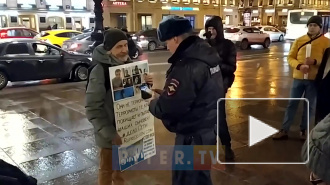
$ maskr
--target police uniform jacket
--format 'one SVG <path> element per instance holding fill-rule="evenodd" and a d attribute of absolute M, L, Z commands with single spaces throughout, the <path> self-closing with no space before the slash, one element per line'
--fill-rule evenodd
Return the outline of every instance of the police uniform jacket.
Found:
<path fill-rule="evenodd" d="M 208 129 L 213 129 L 215 124 L 217 123 L 217 100 L 224 97 L 224 91 L 221 71 L 219 65 L 220 57 L 215 49 L 202 39 L 196 36 L 190 36 L 181 43 L 174 54 L 168 60 L 171 66 L 167 72 L 167 77 L 164 90 L 158 99 L 152 100 L 149 107 L 150 111 L 154 116 L 163 121 L 164 125 L 169 131 L 180 134 L 193 134 L 201 130 Z"/>

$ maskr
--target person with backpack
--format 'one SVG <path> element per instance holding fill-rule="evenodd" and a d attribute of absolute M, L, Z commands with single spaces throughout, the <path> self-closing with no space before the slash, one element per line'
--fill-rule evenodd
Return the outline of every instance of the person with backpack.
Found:
<path fill-rule="evenodd" d="M 205 26 L 205 31 L 206 31 L 204 35 L 206 39 L 211 46 L 216 49 L 221 59 L 222 59 L 219 63 L 221 70 L 223 78 L 224 88 L 226 94 L 228 90 L 232 85 L 235 78 L 236 64 L 237 62 L 236 57 L 237 55 L 236 48 L 233 42 L 229 40 L 224 38 L 224 33 L 222 19 L 218 16 L 214 16 L 206 21 Z M 225 160 L 234 160 L 234 153 L 231 147 L 231 138 L 226 119 L 225 100 L 221 100 L 219 108 L 219 112 L 221 116 L 219 116 L 219 125 L 218 134 L 222 143 L 225 154 Z"/>
<path fill-rule="evenodd" d="M 149 100 L 149 110 L 156 118 L 160 119 L 168 130 L 176 134 L 175 145 L 188 145 L 192 146 L 201 145 L 216 145 L 216 134 L 213 126 L 217 123 L 217 100 L 224 97 L 224 93 L 222 76 L 219 64 L 220 58 L 217 52 L 204 40 L 193 34 L 193 30 L 189 20 L 178 16 L 174 16 L 163 20 L 159 25 L 158 32 L 159 41 L 166 42 L 168 50 L 173 54 L 168 60 L 171 65 L 167 73 L 167 77 L 163 91 L 154 90 L 161 94 L 157 99 L 156 95 Z M 172 185 L 212 185 L 212 182 L 209 169 L 205 170 L 174 170 L 172 177 Z"/>
<path fill-rule="evenodd" d="M 308 127 L 308 123 L 311 119 L 315 112 L 317 89 L 315 85 L 315 79 L 323 57 L 325 51 L 329 46 L 329 40 L 321 33 L 322 23 L 322 18 L 319 16 L 312 16 L 308 21 L 307 25 L 308 29 L 308 33 L 305 35 L 295 40 L 291 47 L 289 54 L 287 58 L 288 62 L 293 69 L 293 84 L 291 90 L 290 98 L 301 98 L 304 93 L 304 98 L 308 99 L 309 105 L 309 115 L 307 115 L 307 106 L 305 101 L 304 110 L 300 127 L 300 140 L 306 140 L 306 132 Z M 276 140 L 288 139 L 288 133 L 291 126 L 294 120 L 299 103 L 299 101 L 295 100 L 289 100 L 288 106 L 286 110 L 284 119 L 281 130 L 273 136 L 273 139 Z M 310 57 L 306 57 L 307 46 L 311 47 Z"/>
<path fill-rule="evenodd" d="M 124 185 L 124 179 L 121 172 L 113 170 L 112 165 L 113 156 L 112 155 L 112 145 L 121 145 L 122 143 L 121 139 L 117 132 L 115 124 L 114 107 L 110 83 L 109 71 L 108 68 L 125 64 L 130 63 L 131 61 L 128 55 L 127 37 L 125 33 L 118 29 L 110 29 L 104 32 L 104 43 L 96 47 L 93 53 L 92 58 L 93 65 L 89 70 L 89 76 L 86 87 L 86 115 L 88 119 L 94 127 L 95 133 L 95 141 L 98 147 L 100 147 L 100 160 L 98 182 L 99 185 L 108 185 L 113 183 L 115 185 Z M 145 80 L 150 84 L 152 84 L 152 78 L 148 75 Z"/>

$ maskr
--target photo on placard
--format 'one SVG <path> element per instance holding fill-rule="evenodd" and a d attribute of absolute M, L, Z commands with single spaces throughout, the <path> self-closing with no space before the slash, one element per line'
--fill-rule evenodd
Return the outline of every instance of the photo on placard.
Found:
<path fill-rule="evenodd" d="M 125 78 L 132 77 L 131 68 L 132 67 L 125 67 L 127 68 L 122 68 L 122 72 L 123 72 Z"/>
<path fill-rule="evenodd" d="M 111 79 L 112 85 L 112 87 L 114 91 L 122 89 L 124 87 L 123 83 L 123 79 L 124 73 L 123 75 L 122 70 L 119 69 L 115 69 L 114 74 L 109 74 Z"/>
<path fill-rule="evenodd" d="M 136 85 L 138 86 L 134 86 L 134 87 L 135 93 L 134 91 L 135 96 L 137 96 L 141 94 L 141 92 L 140 85 Z"/>
<path fill-rule="evenodd" d="M 146 76 L 149 72 L 147 63 L 143 64 L 138 65 L 139 71 L 142 71 L 142 73 L 140 77 L 141 77 L 141 83 L 145 83 L 145 78 Z"/>
<path fill-rule="evenodd" d="M 134 87 L 132 86 L 130 87 L 129 87 L 115 91 L 113 92 L 114 96 L 114 101 L 117 101 L 132 97 L 134 96 Z"/>
<path fill-rule="evenodd" d="M 141 75 L 134 75 L 133 77 L 133 81 L 134 85 L 140 85 L 141 83 Z"/>
<path fill-rule="evenodd" d="M 127 78 L 126 77 L 123 81 L 124 88 L 125 88 L 133 86 L 133 78 L 131 77 Z"/>
<path fill-rule="evenodd" d="M 138 65 L 136 65 L 132 67 L 132 74 L 135 75 L 141 75 L 143 73 L 142 69 L 140 69 Z"/>

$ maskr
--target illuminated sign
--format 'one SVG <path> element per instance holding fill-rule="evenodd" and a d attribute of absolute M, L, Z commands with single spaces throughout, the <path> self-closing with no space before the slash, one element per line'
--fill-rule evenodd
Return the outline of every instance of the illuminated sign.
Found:
<path fill-rule="evenodd" d="M 191 7 L 176 7 L 164 6 L 163 5 L 162 10 L 177 11 L 199 11 L 199 8 Z"/>
<path fill-rule="evenodd" d="M 126 6 L 128 4 L 125 2 L 113 2 L 113 5 L 122 6 Z"/>

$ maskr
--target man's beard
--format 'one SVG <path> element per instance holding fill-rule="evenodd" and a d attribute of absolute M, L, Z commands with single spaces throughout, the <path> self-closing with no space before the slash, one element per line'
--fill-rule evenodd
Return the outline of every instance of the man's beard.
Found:
<path fill-rule="evenodd" d="M 128 59 L 129 58 L 128 53 L 121 53 L 115 56 L 115 57 L 121 61 L 124 62 L 126 62 Z"/>

